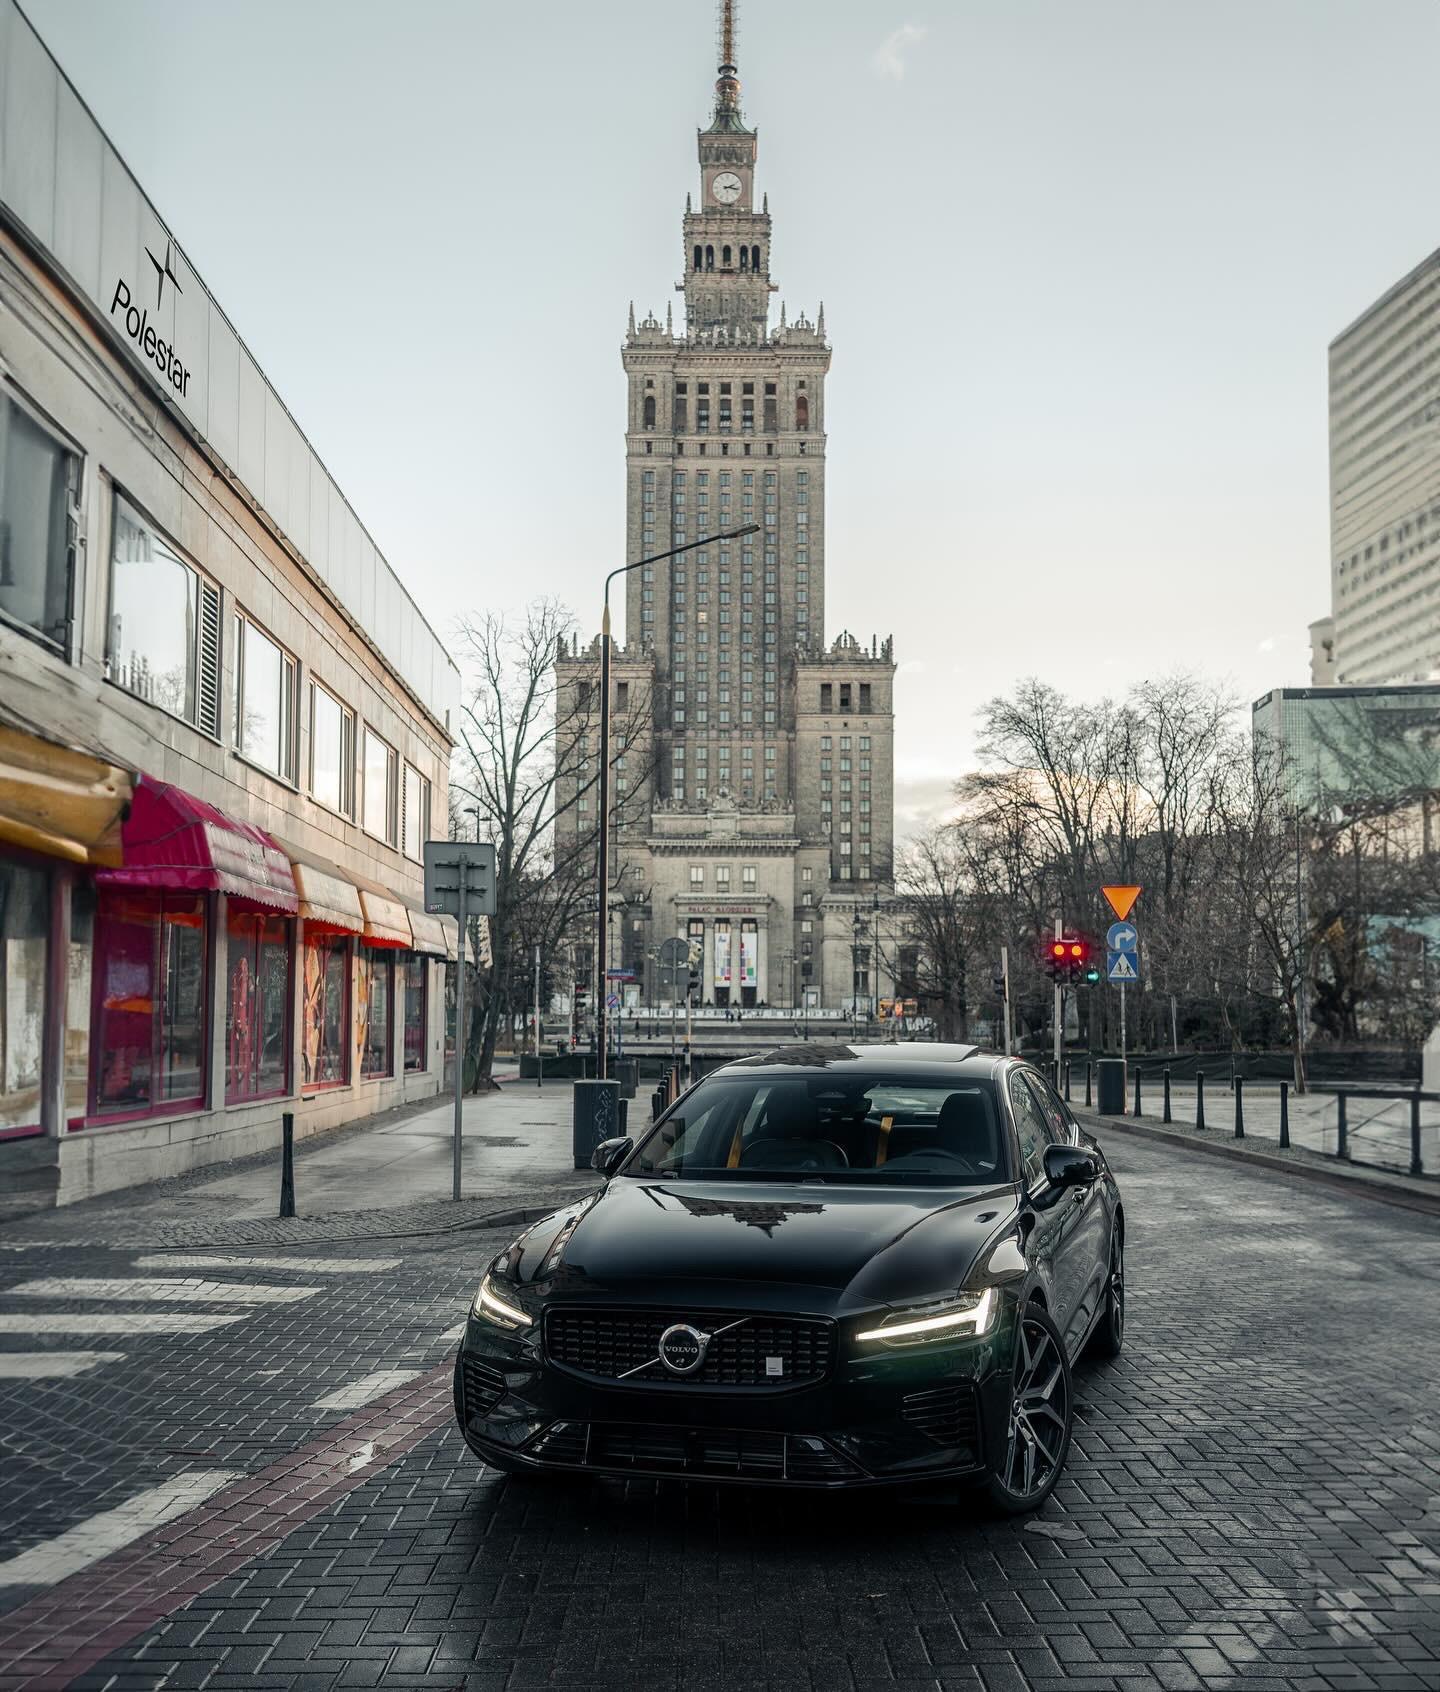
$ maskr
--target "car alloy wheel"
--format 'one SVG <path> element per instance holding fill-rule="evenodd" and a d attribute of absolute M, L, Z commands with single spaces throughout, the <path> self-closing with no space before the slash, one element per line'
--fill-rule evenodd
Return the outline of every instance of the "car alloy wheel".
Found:
<path fill-rule="evenodd" d="M 1125 1306 L 1125 1291 L 1123 1239 L 1117 1228 L 1112 1234 L 1109 1264 L 1107 1275 L 1104 1304 L 1092 1343 L 1092 1350 L 1097 1357 L 1114 1358 L 1121 1354 L 1124 1336 Z"/>
<path fill-rule="evenodd" d="M 988 1491 L 993 1503 L 1006 1514 L 1033 1510 L 1050 1494 L 1064 1465 L 1071 1438 L 1073 1411 L 1070 1367 L 1062 1338 L 1047 1313 L 1037 1304 L 1028 1305 L 1017 1318 L 1011 1404 L 1004 1442 L 991 1466 Z"/>

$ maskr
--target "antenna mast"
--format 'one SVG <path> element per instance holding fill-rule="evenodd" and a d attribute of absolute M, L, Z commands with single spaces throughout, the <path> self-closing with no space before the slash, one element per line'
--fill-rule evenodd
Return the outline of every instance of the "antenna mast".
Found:
<path fill-rule="evenodd" d="M 728 70 L 733 75 L 736 68 L 735 43 L 737 0 L 720 0 L 719 28 L 718 33 L 719 65 L 722 74 Z"/>

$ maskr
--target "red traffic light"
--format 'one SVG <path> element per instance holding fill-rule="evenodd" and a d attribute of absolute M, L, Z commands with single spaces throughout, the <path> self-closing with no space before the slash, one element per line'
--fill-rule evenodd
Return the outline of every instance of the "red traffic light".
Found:
<path fill-rule="evenodd" d="M 1056 942 L 1053 947 L 1053 953 L 1056 958 L 1064 958 L 1066 949 L 1062 942 Z"/>
<path fill-rule="evenodd" d="M 1070 945 L 1070 954 L 1072 958 L 1077 959 L 1083 958 L 1085 949 L 1083 944 L 1077 942 Z"/>

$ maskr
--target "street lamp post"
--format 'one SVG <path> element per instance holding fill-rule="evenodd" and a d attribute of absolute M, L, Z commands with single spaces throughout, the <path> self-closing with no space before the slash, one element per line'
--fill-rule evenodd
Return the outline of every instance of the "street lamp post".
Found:
<path fill-rule="evenodd" d="M 606 1002 L 608 967 L 609 747 L 610 707 L 610 584 L 616 577 L 687 552 L 756 533 L 761 525 L 755 522 L 715 536 L 709 536 L 618 567 L 605 576 L 601 637 L 598 816 L 599 835 L 597 861 L 598 905 L 596 921 L 596 1031 L 597 1077 L 604 1079 L 607 1073 L 607 1009 Z"/>

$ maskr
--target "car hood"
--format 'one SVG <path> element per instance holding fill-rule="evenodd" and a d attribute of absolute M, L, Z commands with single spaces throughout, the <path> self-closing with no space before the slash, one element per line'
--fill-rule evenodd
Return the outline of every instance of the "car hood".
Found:
<path fill-rule="evenodd" d="M 830 1311 L 931 1298 L 961 1286 L 983 1245 L 1001 1231 L 1016 1209 L 1012 1188 L 917 1189 L 670 1181 L 620 1177 L 592 1198 L 532 1228 L 509 1253 L 508 1273 L 545 1296 L 618 1298 L 649 1302 L 688 1299 Z"/>

